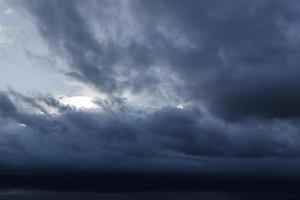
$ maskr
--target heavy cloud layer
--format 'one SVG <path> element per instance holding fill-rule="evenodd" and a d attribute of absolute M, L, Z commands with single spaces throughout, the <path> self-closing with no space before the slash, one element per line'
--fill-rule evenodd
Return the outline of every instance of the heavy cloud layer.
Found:
<path fill-rule="evenodd" d="M 159 90 L 163 93 L 166 89 L 161 87 L 161 82 L 167 81 L 168 74 L 174 74 L 178 77 L 169 87 L 175 86 L 178 97 L 184 101 L 199 101 L 215 114 L 230 120 L 239 120 L 247 118 L 298 118 L 300 111 L 298 89 L 299 39 L 298 35 L 299 5 L 297 1 L 230 1 L 196 1 L 192 0 L 186 3 L 166 0 L 162 1 L 90 1 L 87 5 L 75 0 L 61 1 L 31 1 L 25 5 L 37 19 L 37 25 L 42 35 L 56 51 L 65 53 L 73 69 L 69 74 L 93 85 L 103 91 L 111 93 L 128 89 L 135 93 L 139 91 Z M 158 75 L 166 71 L 162 78 Z"/>
<path fill-rule="evenodd" d="M 28 112 L 15 105 L 9 97 L 2 93 L 0 100 L 0 109 L 2 126 L 1 131 L 1 166 L 20 169 L 44 169 L 114 171 L 173 171 L 212 172 L 221 171 L 225 172 L 266 173 L 275 173 L 283 169 L 283 174 L 298 173 L 294 165 L 288 166 L 282 163 L 297 163 L 300 155 L 299 136 L 299 126 L 297 122 L 275 121 L 265 123 L 257 122 L 241 124 L 232 124 L 210 117 L 203 113 L 196 107 L 189 107 L 182 109 L 171 107 L 162 108 L 151 113 L 144 113 L 138 112 L 132 108 L 127 108 L 125 113 L 117 110 L 112 113 L 107 111 L 97 112 L 80 111 L 70 107 L 62 109 L 63 105 L 56 103 L 50 105 L 61 110 L 60 115 L 43 114 Z M 32 105 L 40 104 L 41 101 L 54 102 L 50 97 L 44 97 Z M 268 168 L 275 164 L 276 167 L 271 172 Z"/>
<path fill-rule="evenodd" d="M 297 167 L 300 151 L 299 122 L 300 110 L 299 79 L 300 71 L 298 65 L 300 4 L 296 1 L 259 0 L 249 1 L 190 0 L 186 2 L 175 0 L 121 0 L 117 1 L 99 0 L 84 1 L 75 0 L 32 1 L 13 2 L 20 4 L 31 14 L 42 37 L 48 44 L 54 56 L 59 56 L 67 61 L 70 67 L 63 72 L 67 75 L 93 88 L 117 104 L 116 108 L 97 111 L 82 111 L 63 105 L 52 96 L 42 96 L 30 97 L 12 91 L 0 94 L 0 120 L 3 125 L 0 129 L 0 151 L 3 156 L 0 159 L 1 165 L 17 168 L 67 168 L 76 169 L 158 171 L 173 170 L 258 173 L 268 173 L 299 174 Z M 125 92 L 133 96 L 145 95 L 155 100 L 163 101 L 166 106 L 156 107 L 150 111 L 128 105 L 121 95 Z M 184 103 L 178 109 L 172 104 L 175 100 Z M 49 108 L 57 110 L 57 116 L 47 112 Z"/>

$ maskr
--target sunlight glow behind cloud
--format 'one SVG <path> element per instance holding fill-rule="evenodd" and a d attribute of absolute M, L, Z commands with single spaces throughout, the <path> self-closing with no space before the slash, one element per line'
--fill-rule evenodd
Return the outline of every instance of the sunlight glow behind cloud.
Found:
<path fill-rule="evenodd" d="M 99 107 L 94 103 L 93 104 L 93 99 L 92 97 L 84 96 L 78 96 L 68 97 L 62 96 L 64 97 L 60 97 L 60 101 L 62 104 L 72 106 L 78 109 L 91 109 Z"/>

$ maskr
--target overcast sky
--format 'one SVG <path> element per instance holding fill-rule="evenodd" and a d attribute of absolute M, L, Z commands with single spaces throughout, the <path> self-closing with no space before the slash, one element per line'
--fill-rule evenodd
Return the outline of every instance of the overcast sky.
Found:
<path fill-rule="evenodd" d="M 178 171 L 185 172 L 226 174 L 230 173 L 274 175 L 300 177 L 300 78 L 300 2 L 296 0 L 239 0 L 235 1 L 211 0 L 86 0 L 0 0 L 0 165 L 3 169 L 34 170 L 61 170 L 163 172 Z"/>

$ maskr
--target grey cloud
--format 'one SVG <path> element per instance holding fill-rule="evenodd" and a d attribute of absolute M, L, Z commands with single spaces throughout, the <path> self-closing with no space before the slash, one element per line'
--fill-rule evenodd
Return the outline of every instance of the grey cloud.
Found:
<path fill-rule="evenodd" d="M 160 171 L 181 170 L 200 172 L 215 171 L 213 172 L 270 173 L 300 174 L 297 168 L 300 154 L 299 121 L 300 109 L 298 55 L 300 41 L 298 37 L 299 5 L 296 1 L 245 1 L 199 1 L 193 0 L 184 3 L 178 0 L 148 1 L 99 1 L 55 0 L 53 1 L 25 1 L 24 5 L 36 20 L 36 24 L 42 36 L 56 55 L 66 59 L 71 69 L 65 73 L 108 94 L 109 99 L 95 102 L 104 109 L 100 112 L 79 111 L 71 107 L 62 105 L 51 95 L 26 96 L 15 91 L 10 91 L 11 99 L 4 93 L 0 93 L 0 122 L 5 125 L 0 127 L 0 138 L 1 166 L 24 168 L 54 168 L 143 171 L 154 170 Z M 168 106 L 151 110 L 140 110 L 127 104 L 118 93 L 128 90 L 136 95 L 142 92 L 153 98 L 165 100 L 161 97 L 171 91 L 179 102 L 184 102 L 184 110 Z M 47 111 L 46 106 L 59 110 L 60 115 L 53 116 Z M 23 104 L 32 108 L 31 112 L 23 108 Z M 36 109 L 44 114 L 34 113 Z"/>
<path fill-rule="evenodd" d="M 142 1 L 137 4 L 138 15 L 152 19 L 149 26 L 154 27 L 159 25 L 164 18 L 167 22 L 165 28 L 173 27 L 178 33 L 186 37 L 193 44 L 191 48 L 174 48 L 167 44 L 162 45 L 167 49 L 166 53 L 160 52 L 162 56 L 170 62 L 170 67 L 184 79 L 188 93 L 185 98 L 202 101 L 213 113 L 231 120 L 238 120 L 248 118 L 299 118 L 299 99 L 297 94 L 299 82 L 297 77 L 299 73 L 298 64 L 298 42 L 287 33 L 287 29 L 297 29 L 295 22 L 299 19 L 298 4 L 294 1 L 285 2 L 277 1 L 240 1 L 236 2 L 230 1 L 192 1 L 185 3 L 178 1 L 168 1 L 146 2 Z M 154 36 L 153 41 L 160 37 Z"/>
<path fill-rule="evenodd" d="M 26 5 L 30 10 L 38 16 L 37 19 L 39 25 L 39 29 L 41 33 L 45 38 L 49 44 L 57 54 L 65 54 L 73 70 L 72 76 L 75 76 L 79 79 L 83 80 L 88 79 L 91 83 L 95 84 L 100 88 L 106 91 L 114 90 L 114 82 L 110 66 L 114 61 L 114 55 L 108 60 L 111 49 L 105 48 L 104 52 L 103 47 L 97 42 L 90 30 L 90 29 L 80 14 L 76 6 L 76 1 L 68 0 L 63 2 L 59 1 L 35 1 L 27 2 Z"/>
<path fill-rule="evenodd" d="M 70 1 L 37 1 L 25 3 L 27 7 L 36 18 L 38 27 L 42 35 L 53 49 L 64 52 L 73 70 L 69 74 L 108 93 L 130 89 L 135 93 L 142 91 L 152 91 L 152 95 L 164 94 L 164 90 L 160 93 L 155 91 L 162 91 L 160 83 L 166 81 L 150 70 L 154 69 L 166 69 L 170 72 L 177 75 L 179 79 L 168 86 L 176 88 L 175 92 L 183 101 L 200 101 L 215 115 L 231 120 L 237 120 L 253 118 L 271 119 L 276 118 L 299 118 L 298 76 L 300 72 L 297 66 L 299 62 L 298 50 L 299 42 L 297 35 L 299 15 L 297 1 L 227 1 L 191 1 L 187 3 L 166 0 L 162 1 L 91 1 L 84 5 L 75 0 Z M 103 41 L 96 39 L 99 31 Z M 177 82 L 183 86 L 171 85 Z"/>
<path fill-rule="evenodd" d="M 123 26 L 121 16 L 115 18 L 114 13 L 120 14 L 122 5 L 121 1 L 91 1 L 87 4 L 83 4 L 79 1 L 74 0 L 62 1 L 32 1 L 24 4 L 36 19 L 38 28 L 41 34 L 48 43 L 56 55 L 61 56 L 67 60 L 72 70 L 65 72 L 65 74 L 95 87 L 103 92 L 112 93 L 128 89 L 139 91 L 143 88 L 147 88 L 150 85 L 156 84 L 160 81 L 156 77 L 144 72 L 153 62 L 152 52 L 143 44 L 137 42 L 135 38 L 128 38 L 129 41 L 122 42 L 119 38 L 125 30 L 117 26 Z M 102 41 L 97 38 L 97 33 L 90 24 L 95 21 L 100 28 L 101 33 L 106 40 Z M 89 15 L 93 15 L 93 22 Z M 116 38 L 113 38 L 114 34 Z"/>
<path fill-rule="evenodd" d="M 243 123 L 232 125 L 224 121 L 210 118 L 196 108 L 192 107 L 181 109 L 169 107 L 163 108 L 151 113 L 141 115 L 132 110 L 115 114 L 105 112 L 99 113 L 77 111 L 72 109 L 66 110 L 59 116 L 43 115 L 24 112 L 16 107 L 9 97 L 2 93 L 0 108 L 1 113 L 7 112 L 7 115 L 1 115 L 1 121 L 7 125 L 0 127 L 1 137 L 1 146 L 0 151 L 4 156 L 0 160 L 1 166 L 7 166 L 15 168 L 41 169 L 69 169 L 76 170 L 80 169 L 99 170 L 123 170 L 147 171 L 156 170 L 160 171 L 175 170 L 194 170 L 199 172 L 219 170 L 226 172 L 233 171 L 245 170 L 243 165 L 237 166 L 233 169 L 229 167 L 229 162 L 236 163 L 248 162 L 261 167 L 264 169 L 266 160 L 275 160 L 271 162 L 289 159 L 292 163 L 300 156 L 299 135 L 299 128 L 296 122 L 275 121 L 271 123 L 257 122 L 251 124 Z M 13 112 L 7 111 L 7 104 L 12 108 Z M 224 166 L 214 164 L 222 161 Z"/>
<path fill-rule="evenodd" d="M 0 93 L 0 113 L 3 118 L 3 116 L 5 117 L 9 115 L 14 115 L 16 112 L 16 108 L 9 98 L 4 94 Z"/>

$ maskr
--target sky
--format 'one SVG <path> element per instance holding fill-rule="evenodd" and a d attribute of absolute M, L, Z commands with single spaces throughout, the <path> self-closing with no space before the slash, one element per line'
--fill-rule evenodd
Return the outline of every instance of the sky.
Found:
<path fill-rule="evenodd" d="M 300 122 L 300 70 L 299 66 L 300 30 L 300 2 L 295 0 L 282 1 L 276 0 L 227 0 L 191 0 L 187 1 L 173 0 L 26 0 L 0 0 L 0 160 L 1 176 L 23 172 L 37 173 L 44 170 L 50 173 L 64 173 L 78 171 L 82 174 L 98 173 L 187 173 L 226 177 L 230 175 L 241 176 L 292 177 L 300 178 Z"/>

